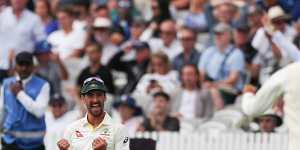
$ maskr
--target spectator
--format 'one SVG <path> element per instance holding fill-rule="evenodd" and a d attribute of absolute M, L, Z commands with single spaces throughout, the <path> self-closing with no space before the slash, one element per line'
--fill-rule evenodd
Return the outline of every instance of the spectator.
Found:
<path fill-rule="evenodd" d="M 92 18 L 88 16 L 89 12 L 90 2 L 89 0 L 74 0 L 71 5 L 73 10 L 75 14 L 75 19 L 73 24 L 73 28 L 76 30 L 80 30 L 85 31 L 88 25 L 88 21 Z"/>
<path fill-rule="evenodd" d="M 295 28 L 297 32 L 297 34 L 293 42 L 294 42 L 294 43 L 300 50 L 300 20 L 299 18 L 295 24 Z"/>
<path fill-rule="evenodd" d="M 90 77 L 95 76 L 101 77 L 105 83 L 106 87 L 108 88 L 108 92 L 112 94 L 114 94 L 115 90 L 115 87 L 114 87 L 112 75 L 110 71 L 105 65 L 101 64 L 102 53 L 102 49 L 103 49 L 102 45 L 94 43 L 87 46 L 86 51 L 87 55 L 89 59 L 89 66 L 88 66 L 82 70 L 77 78 L 77 87 L 81 87 L 81 84 L 82 86 L 84 80 Z"/>
<path fill-rule="evenodd" d="M 111 43 L 110 39 L 111 33 L 112 23 L 110 19 L 102 17 L 99 17 L 95 19 L 92 26 L 92 34 L 91 41 L 103 45 L 102 55 L 101 62 L 103 65 L 107 65 L 113 56 L 119 51 L 118 47 Z"/>
<path fill-rule="evenodd" d="M 163 92 L 159 92 L 153 95 L 153 109 L 148 115 L 145 119 L 143 123 L 141 125 L 139 130 L 144 131 L 179 131 L 180 127 L 180 125 L 179 120 L 173 117 L 172 117 L 168 114 L 170 107 L 170 103 L 171 99 L 170 99 L 169 95 Z"/>
<path fill-rule="evenodd" d="M 233 39 L 235 46 L 236 47 L 240 49 L 243 52 L 246 64 L 246 69 L 249 74 L 249 82 L 253 85 L 254 85 L 258 86 L 259 84 L 257 76 L 250 76 L 254 73 L 250 73 L 253 71 L 252 68 L 252 63 L 254 59 L 257 54 L 257 50 L 253 48 L 251 44 L 250 33 L 250 27 L 246 24 L 240 24 L 236 26 L 233 33 Z"/>
<path fill-rule="evenodd" d="M 160 51 L 164 52 L 168 57 L 171 62 L 174 58 L 174 57 L 178 55 L 182 50 L 180 43 L 177 39 L 176 34 L 176 23 L 172 20 L 165 20 L 167 21 L 163 21 L 160 25 L 160 29 L 159 38 L 151 38 L 153 31 L 146 31 L 150 33 L 150 37 L 146 37 L 146 34 L 144 33 L 142 38 L 140 38 L 144 41 L 149 41 L 149 44 L 151 48 L 154 53 Z"/>
<path fill-rule="evenodd" d="M 142 34 L 146 27 L 146 24 L 144 20 L 142 19 L 144 18 L 135 17 L 133 20 L 133 21 L 130 28 L 130 35 L 131 33 L 130 40 L 136 41 L 141 39 L 140 38 Z"/>
<path fill-rule="evenodd" d="M 49 103 L 50 109 L 50 111 L 45 112 L 45 120 L 47 129 L 46 131 L 45 138 L 44 142 L 47 150 L 58 150 L 58 147 L 56 146 L 56 142 L 63 137 L 63 133 L 65 129 L 66 126 L 72 122 L 80 118 L 80 113 L 78 110 L 68 111 L 66 100 L 63 97 L 56 94 L 51 99 Z"/>
<path fill-rule="evenodd" d="M 109 63 L 109 68 L 115 69 L 119 71 L 125 72 L 127 76 L 127 84 L 123 89 L 121 92 L 127 94 L 132 92 L 135 88 L 141 78 L 146 72 L 150 61 L 151 53 L 149 45 L 145 42 L 133 42 L 135 43 L 131 43 L 126 47 L 125 47 L 123 51 L 118 52 L 111 60 L 110 65 Z M 135 49 L 136 54 L 135 56 L 135 60 L 131 61 L 123 61 L 121 58 L 125 55 L 129 53 L 130 53 L 131 49 Z"/>
<path fill-rule="evenodd" d="M 128 132 L 130 137 L 134 137 L 136 132 L 137 132 L 138 128 L 142 121 L 141 114 L 142 116 L 142 109 L 136 105 L 135 99 L 129 96 L 123 95 L 120 100 L 115 103 L 115 106 L 117 110 L 119 113 L 121 119 L 121 123 L 124 124 Z"/>
<path fill-rule="evenodd" d="M 292 41 L 294 38 L 296 33 L 287 23 L 288 16 L 284 12 L 280 6 L 274 6 L 269 9 L 267 16 L 264 16 L 263 21 L 264 27 L 259 29 L 256 33 L 252 41 L 252 46 L 258 50 L 258 54 L 254 60 L 253 64 L 253 70 L 257 70 L 254 72 L 254 76 L 258 76 L 261 84 L 265 82 L 269 77 L 272 73 L 291 62 L 291 60 L 286 58 L 284 51 L 280 51 L 278 47 L 271 39 L 267 34 L 267 32 L 273 32 L 277 30 L 281 32 L 287 40 Z"/>
<path fill-rule="evenodd" d="M 60 58 L 64 59 L 69 58 L 77 58 L 81 56 L 85 42 L 86 38 L 86 33 L 81 30 L 75 30 L 73 27 L 73 23 L 75 18 L 73 10 L 69 7 L 66 7 L 59 10 L 58 9 L 57 16 L 58 20 L 60 29 L 50 34 L 48 38 L 48 42 L 53 46 L 53 52 L 54 52 L 59 54 Z"/>
<path fill-rule="evenodd" d="M 213 103 L 209 91 L 204 89 L 201 89 L 200 76 L 197 68 L 196 65 L 190 64 L 186 64 L 181 68 L 180 73 L 181 77 L 180 77 L 182 84 L 181 88 L 178 91 L 171 102 L 172 104 L 172 111 L 178 118 L 189 119 L 194 119 L 199 118 L 206 119 L 212 117 L 214 109 L 213 107 Z"/>
<path fill-rule="evenodd" d="M 16 55 L 16 76 L 10 77 L 5 79 L 2 88 L 1 87 L 0 106 L 1 115 L 0 120 L 4 119 L 3 127 L 4 129 L 4 135 L 2 138 L 2 150 L 21 149 L 32 149 L 43 150 L 44 148 L 43 140 L 46 128 L 44 117 L 44 114 L 48 104 L 50 93 L 50 88 L 48 83 L 44 80 L 32 74 L 34 68 L 33 61 L 33 57 L 31 53 L 27 52 L 22 52 Z"/>
<path fill-rule="evenodd" d="M 256 31 L 263 26 L 262 22 L 261 21 L 262 18 L 264 13 L 263 10 L 255 5 L 254 6 L 250 6 L 248 12 L 248 20 L 250 27 L 250 34 L 251 38 L 255 35 Z"/>
<path fill-rule="evenodd" d="M 67 80 L 69 75 L 68 74 L 67 70 L 63 63 L 57 54 L 53 54 L 51 51 L 51 45 L 46 41 L 42 41 L 38 43 L 37 43 L 35 48 L 35 52 L 34 53 L 37 59 L 38 63 L 38 64 L 35 71 L 37 75 L 46 80 L 50 83 L 50 90 L 51 95 L 56 94 L 62 94 L 62 88 L 61 81 L 63 80 Z"/>
<path fill-rule="evenodd" d="M 150 22 L 157 24 L 155 25 L 161 25 L 159 24 L 166 20 L 171 19 L 171 15 L 169 9 L 169 1 L 152 0 L 151 1 L 152 18 Z"/>
<path fill-rule="evenodd" d="M 35 43 L 42 40 L 46 38 L 44 32 L 44 28 L 40 19 L 38 16 L 25 8 L 26 6 L 27 0 L 10 0 L 11 6 L 4 8 L 0 13 L 0 42 L 1 40 L 0 49 L 0 83 L 2 83 L 2 80 L 9 75 L 9 70 L 12 64 L 14 54 L 17 54 L 23 51 L 33 52 L 34 46 Z"/>
<path fill-rule="evenodd" d="M 138 83 L 134 92 L 133 91 L 133 95 L 137 100 L 138 105 L 142 106 L 142 107 L 145 112 L 149 112 L 149 107 L 151 103 L 151 98 L 153 93 L 160 91 L 164 91 L 165 92 L 169 95 L 173 96 L 179 86 L 177 72 L 173 71 L 170 70 L 170 66 L 168 58 L 164 53 L 156 53 L 151 56 L 149 67 L 149 71 L 147 74 L 143 75 L 139 82 Z"/>
<path fill-rule="evenodd" d="M 35 13 L 39 16 L 42 21 L 45 28 L 45 31 L 47 35 L 48 35 L 53 32 L 57 30 L 58 30 L 58 22 L 52 18 L 50 2 L 47 0 L 36 0 L 35 3 Z"/>
<path fill-rule="evenodd" d="M 191 0 L 190 2 L 190 6 L 189 11 L 184 21 L 184 25 L 196 31 L 207 31 L 208 26 L 207 25 L 207 20 L 204 11 L 204 6 L 205 0 Z"/>
<path fill-rule="evenodd" d="M 270 133 L 275 132 L 275 128 L 281 126 L 283 122 L 282 121 L 281 117 L 280 117 L 274 113 L 272 112 L 268 111 L 262 115 L 259 116 L 254 119 L 255 122 L 258 123 L 260 128 L 259 131 L 255 131 L 257 132 Z"/>
<path fill-rule="evenodd" d="M 233 104 L 238 93 L 238 91 L 241 91 L 244 83 L 243 79 L 244 67 L 245 62 L 244 61 L 244 56 L 240 50 L 230 43 L 231 39 L 231 30 L 232 30 L 230 26 L 224 23 L 220 23 L 215 26 L 214 30 L 215 36 L 215 45 L 207 49 L 202 55 L 200 60 L 199 67 L 201 75 L 201 79 L 205 87 L 213 90 L 213 97 L 214 103 L 217 109 L 220 109 L 224 107 L 224 105 Z"/>
<path fill-rule="evenodd" d="M 178 70 L 180 70 L 183 65 L 186 64 L 192 64 L 197 65 L 200 59 L 200 55 L 199 50 L 196 49 L 195 46 L 197 36 L 195 32 L 192 30 L 188 28 L 184 28 L 179 31 L 179 39 L 181 40 L 181 44 L 183 48 L 183 52 L 182 52 L 174 58 L 173 65 L 173 69 Z"/>

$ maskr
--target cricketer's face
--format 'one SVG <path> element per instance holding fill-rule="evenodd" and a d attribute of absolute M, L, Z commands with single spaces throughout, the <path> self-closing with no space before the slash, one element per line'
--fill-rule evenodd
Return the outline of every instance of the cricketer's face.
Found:
<path fill-rule="evenodd" d="M 97 90 L 94 90 L 90 91 L 86 94 L 82 96 L 83 99 L 88 111 L 88 113 L 95 117 L 97 117 L 101 116 L 104 111 L 104 103 L 106 99 L 106 97 L 105 92 Z"/>

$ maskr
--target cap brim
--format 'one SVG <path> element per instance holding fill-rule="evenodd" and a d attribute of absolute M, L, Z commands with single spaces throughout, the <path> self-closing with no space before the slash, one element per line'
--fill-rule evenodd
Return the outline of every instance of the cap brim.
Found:
<path fill-rule="evenodd" d="M 259 123 L 260 118 L 265 117 L 272 117 L 276 119 L 276 125 L 277 127 L 281 126 L 283 122 L 282 119 L 283 118 L 278 117 L 280 116 L 269 114 L 265 114 L 267 115 L 262 115 L 258 117 L 254 118 L 254 122 Z"/>
<path fill-rule="evenodd" d="M 80 92 L 81 96 L 82 95 L 89 93 L 89 92 L 94 90 L 98 91 L 107 92 L 107 91 L 106 87 L 99 85 L 92 86 L 90 85 L 91 86 L 86 86 L 82 87 L 81 91 Z"/>

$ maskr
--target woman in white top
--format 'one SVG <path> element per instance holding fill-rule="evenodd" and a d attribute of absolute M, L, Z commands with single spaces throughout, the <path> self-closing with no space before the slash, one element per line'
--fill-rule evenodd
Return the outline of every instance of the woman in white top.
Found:
<path fill-rule="evenodd" d="M 152 94 L 159 91 L 163 91 L 170 95 L 173 95 L 180 84 L 179 84 L 177 72 L 173 71 L 170 70 L 170 63 L 167 55 L 161 52 L 159 52 L 152 55 L 150 60 L 150 64 L 148 69 L 148 73 L 145 74 L 141 79 L 136 87 L 135 92 L 134 90 L 133 96 L 136 98 L 138 105 L 142 106 L 142 107 L 147 113 L 149 110 L 150 102 Z"/>

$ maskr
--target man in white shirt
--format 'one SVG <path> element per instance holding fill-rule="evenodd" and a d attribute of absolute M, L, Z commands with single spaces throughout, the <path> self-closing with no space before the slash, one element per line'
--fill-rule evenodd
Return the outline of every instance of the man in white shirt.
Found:
<path fill-rule="evenodd" d="M 18 54 L 19 52 L 26 51 L 33 52 L 35 43 L 42 40 L 46 38 L 44 31 L 44 27 L 39 17 L 35 14 L 25 8 L 28 0 L 11 0 L 11 6 L 4 8 L 0 12 L 0 70 L 0 84 L 3 77 L 7 72 L 10 68 L 10 59 L 12 54 Z"/>
<path fill-rule="evenodd" d="M 300 145 L 299 146 L 300 136 L 300 122 L 299 118 L 300 112 L 300 101 L 298 100 L 300 96 L 299 89 L 300 91 L 300 82 L 299 78 L 300 74 L 300 63 L 298 62 L 289 65 L 273 74 L 263 85 L 255 95 L 247 91 L 251 91 L 251 88 L 244 89 L 245 94 L 243 96 L 242 104 L 242 108 L 245 113 L 250 116 L 258 116 L 263 113 L 272 106 L 279 97 L 283 96 L 285 106 L 284 107 L 285 116 L 284 121 L 289 129 L 289 150 L 298 150 Z"/>
<path fill-rule="evenodd" d="M 48 42 L 53 46 L 53 52 L 59 54 L 60 58 L 64 59 L 67 58 L 73 58 L 80 57 L 83 48 L 85 44 L 86 36 L 86 32 L 83 31 L 79 29 L 75 30 L 73 27 L 74 17 L 74 13 L 71 9 L 67 7 L 58 11 L 58 15 L 57 15 L 60 27 L 60 29 L 50 34 L 48 38 Z"/>
<path fill-rule="evenodd" d="M 30 149 L 43 150 L 44 148 L 43 140 L 46 128 L 44 117 L 44 114 L 48 104 L 50 92 L 50 87 L 48 82 L 34 75 L 32 75 L 34 67 L 33 64 L 33 57 L 31 53 L 25 52 L 20 52 L 16 57 L 16 75 L 5 79 L 1 88 L 0 103 L 0 123 L 2 119 L 4 124 L 0 124 L 0 126 L 3 126 L 4 135 L 2 138 L 2 150 L 23 149 Z"/>
<path fill-rule="evenodd" d="M 106 88 L 103 81 L 99 78 L 95 77 L 92 77 L 85 80 L 80 90 L 81 98 L 84 101 L 87 108 L 87 116 L 75 122 L 68 126 L 64 134 L 64 138 L 57 142 L 57 144 L 60 150 L 88 150 L 92 149 L 97 150 L 129 150 L 129 139 L 123 125 L 114 123 L 109 115 L 103 110 L 106 97 Z"/>

